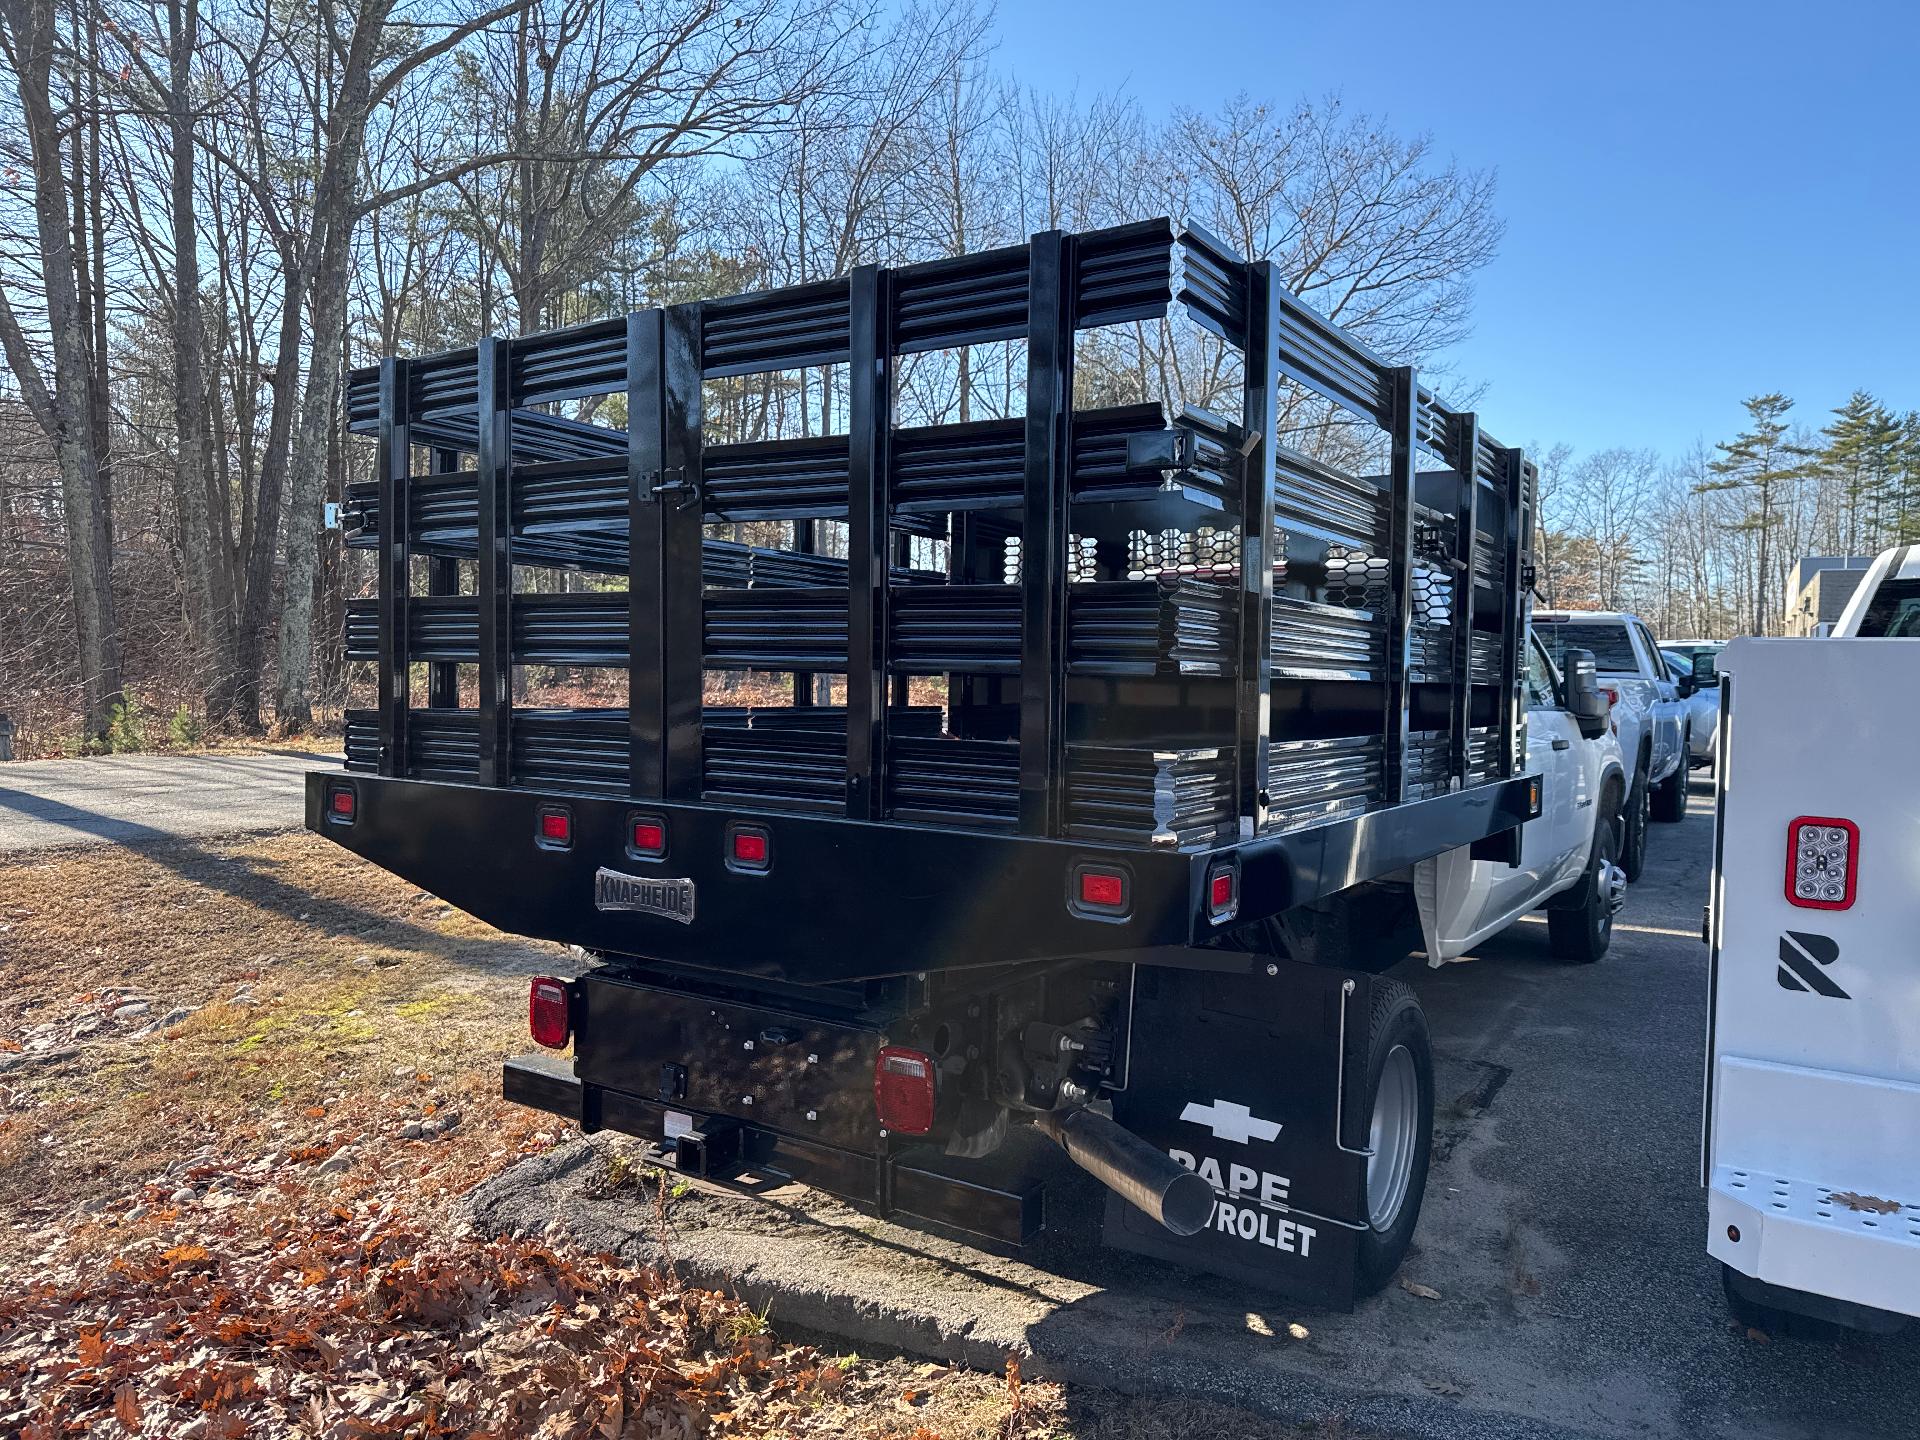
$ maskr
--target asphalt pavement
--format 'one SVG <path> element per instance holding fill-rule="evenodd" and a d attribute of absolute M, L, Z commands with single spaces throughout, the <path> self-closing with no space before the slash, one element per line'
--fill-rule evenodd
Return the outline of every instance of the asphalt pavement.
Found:
<path fill-rule="evenodd" d="M 1440 1102 L 1434 1166 L 1414 1250 L 1397 1284 L 1345 1314 L 1314 1309 L 1099 1247 L 1100 1187 L 1064 1164 L 1049 1182 L 1050 1238 L 1018 1258 L 873 1219 L 797 1186 L 752 1199 L 697 1189 L 673 1198 L 664 1230 L 643 1195 L 605 1185 L 607 1137 L 562 1148 L 498 1177 L 474 1197 L 482 1226 L 540 1229 L 552 1223 L 637 1259 L 670 1260 L 692 1279 L 734 1287 L 784 1326 L 986 1366 L 1019 1351 L 1030 1371 L 1122 1389 L 1207 1396 L 1289 1419 L 1337 1419 L 1356 1429 L 1432 1437 L 1700 1436 L 1711 1437 L 1912 1436 L 1920 1432 L 1920 1325 L 1895 1338 L 1849 1336 L 1821 1341 L 1752 1335 L 1730 1324 L 1705 1243 L 1705 1204 L 1698 1177 L 1707 959 L 1699 934 L 1713 831 L 1706 786 L 1697 782 L 1685 822 L 1652 827 L 1649 867 L 1620 916 L 1611 952 L 1594 967 L 1568 967 L 1550 958 L 1544 923 L 1521 922 L 1466 962 L 1435 972 L 1412 960 L 1398 972 L 1418 989 L 1432 1025 Z"/>
<path fill-rule="evenodd" d="M 313 769 L 338 767 L 341 757 L 290 750 L 267 750 L 221 755 L 129 755 L 70 760 L 17 762 L 0 765 L 0 854 L 45 847 L 95 843 L 137 844 L 215 835 L 271 831 L 298 827 L 303 821 L 304 774 Z"/>

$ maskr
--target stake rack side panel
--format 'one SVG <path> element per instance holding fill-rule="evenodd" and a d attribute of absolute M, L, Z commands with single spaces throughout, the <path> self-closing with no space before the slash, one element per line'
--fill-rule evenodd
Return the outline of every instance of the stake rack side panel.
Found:
<path fill-rule="evenodd" d="M 381 439 L 376 481 L 348 487 L 349 543 L 380 549 L 377 599 L 348 605 L 347 654 L 379 664 L 379 709 L 348 714 L 348 768 L 391 775 L 1190 850 L 1325 823 L 1517 774 L 1520 763 L 1518 683 L 1533 469 L 1398 368 L 1380 359 L 1198 228 L 1158 220 L 769 292 L 736 296 L 383 365 L 348 378 L 349 427 Z M 1236 356 L 1243 382 L 1234 415 L 1149 401 L 1076 409 L 1076 369 L 1094 331 L 1178 313 Z M 901 427 L 895 417 L 900 359 L 1001 341 L 1025 342 L 1024 408 L 1013 414 Z M 736 377 L 845 366 L 845 433 L 720 443 L 709 436 L 713 385 Z M 627 706 L 619 711 L 515 707 L 512 676 L 527 665 L 627 669 Z M 715 705 L 714 671 L 790 673 L 791 706 Z M 560 595 L 516 593 L 517 566 L 625 579 L 624 594 L 598 579 Z M 571 401 L 623 394 L 627 429 L 576 418 Z M 742 545 L 712 527 L 769 521 L 785 541 Z M 461 709 L 455 666 L 477 667 L 478 708 Z M 845 675 L 845 704 L 818 704 L 814 677 Z M 847 557 L 822 553 L 823 525 L 846 524 Z M 429 664 L 425 707 L 407 688 L 413 662 Z M 910 676 L 941 680 L 945 703 L 931 707 Z M 411 556 L 428 557 L 426 594 L 412 595 Z M 1283 412 L 1313 422 L 1283 438 Z"/>

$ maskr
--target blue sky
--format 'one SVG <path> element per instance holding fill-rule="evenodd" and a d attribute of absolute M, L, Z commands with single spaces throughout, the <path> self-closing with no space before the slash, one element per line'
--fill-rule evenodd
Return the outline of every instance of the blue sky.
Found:
<path fill-rule="evenodd" d="M 1462 377 L 1486 385 L 1480 413 L 1507 443 L 1651 446 L 1671 455 L 1737 432 L 1745 395 L 1778 388 L 1799 401 L 1793 418 L 1816 425 L 1858 385 L 1901 409 L 1920 406 L 1920 4 L 1815 3 L 1476 3 L 1262 4 L 1249 0 L 1001 0 L 997 62 L 1026 83 L 1057 92 L 1124 89 L 1155 117 L 1177 104 L 1206 108 L 1235 90 L 1279 101 L 1338 92 L 1350 108 L 1386 117 L 1400 133 L 1429 132 L 1439 153 L 1499 173 L 1498 207 L 1507 227 L 1499 258 L 1478 277 L 1473 337 L 1450 356 Z"/>

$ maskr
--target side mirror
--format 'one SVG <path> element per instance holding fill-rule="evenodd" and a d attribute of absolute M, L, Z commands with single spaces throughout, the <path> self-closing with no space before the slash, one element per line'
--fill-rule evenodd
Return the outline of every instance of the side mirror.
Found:
<path fill-rule="evenodd" d="M 1696 689 L 1713 688 L 1721 684 L 1717 671 L 1717 656 L 1710 653 L 1701 653 L 1694 658 L 1693 669 L 1693 680 Z"/>
<path fill-rule="evenodd" d="M 1567 710 L 1573 715 L 1582 737 L 1596 740 L 1606 734 L 1610 723 L 1611 703 L 1598 684 L 1595 657 L 1590 650 L 1571 648 L 1564 652 L 1564 686 Z"/>
<path fill-rule="evenodd" d="M 1691 697 L 1699 687 L 1699 683 L 1696 677 L 1690 674 L 1683 674 L 1676 679 L 1675 684 L 1678 697 L 1684 699 Z"/>

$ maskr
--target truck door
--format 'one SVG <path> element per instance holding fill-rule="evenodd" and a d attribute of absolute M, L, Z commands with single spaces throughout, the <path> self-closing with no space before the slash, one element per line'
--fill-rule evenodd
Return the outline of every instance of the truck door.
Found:
<path fill-rule="evenodd" d="M 1652 677 L 1649 688 L 1652 731 L 1652 776 L 1661 776 L 1668 772 L 1679 758 L 1678 753 L 1681 742 L 1683 706 L 1679 698 L 1677 687 L 1651 634 L 1642 624 L 1634 623 L 1631 628 L 1643 653 L 1642 673 Z"/>
<path fill-rule="evenodd" d="M 1572 715 L 1561 706 L 1554 673 L 1537 639 L 1529 637 L 1526 653 L 1527 767 L 1543 776 L 1542 814 L 1522 828 L 1522 862 L 1517 868 L 1485 862 L 1492 876 L 1486 909 L 1473 928 L 1477 930 L 1500 919 L 1521 913 L 1538 905 L 1574 849 L 1583 854 L 1594 801 L 1580 749 L 1583 743 Z"/>

